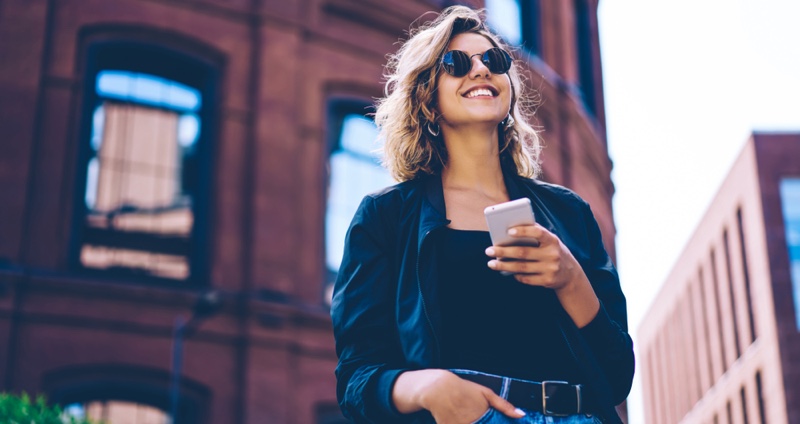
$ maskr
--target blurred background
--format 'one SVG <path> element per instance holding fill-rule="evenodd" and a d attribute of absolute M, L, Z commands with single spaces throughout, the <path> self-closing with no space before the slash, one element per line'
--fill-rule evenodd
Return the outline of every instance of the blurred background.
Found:
<path fill-rule="evenodd" d="M 412 23 L 424 14 L 456 3 L 485 8 L 491 27 L 513 45 L 540 100 L 535 116 L 546 144 L 542 179 L 572 188 L 591 204 L 611 257 L 619 262 L 638 354 L 637 381 L 628 403 L 617 407 L 627 422 L 800 423 L 800 390 L 791 384 L 800 364 L 794 296 L 800 292 L 800 143 L 796 134 L 768 132 L 800 128 L 797 73 L 796 32 L 780 32 L 798 17 L 788 1 L 630 2 L 603 0 L 378 1 L 374 0 L 7 0 L 0 2 L 0 368 L 0 392 L 43 394 L 71 415 L 117 423 L 344 423 L 336 402 L 334 370 L 336 362 L 328 308 L 346 228 L 362 195 L 393 183 L 378 163 L 371 105 L 382 93 L 382 67 Z"/>

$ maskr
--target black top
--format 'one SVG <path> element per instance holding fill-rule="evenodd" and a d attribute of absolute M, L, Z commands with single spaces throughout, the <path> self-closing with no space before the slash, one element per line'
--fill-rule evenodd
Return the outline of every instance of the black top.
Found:
<path fill-rule="evenodd" d="M 440 304 L 442 320 L 442 359 L 444 368 L 461 368 L 529 380 L 561 380 L 580 383 L 574 360 L 560 331 L 556 317 L 557 300 L 552 290 L 520 283 L 511 276 L 505 276 L 487 266 L 489 258 L 483 251 L 492 244 L 488 232 L 459 230 L 444 228 L 437 244 L 440 272 Z"/>
<path fill-rule="evenodd" d="M 347 233 L 342 263 L 335 286 L 331 306 L 331 316 L 339 361 L 337 367 L 337 397 L 345 416 L 355 423 L 410 423 L 418 418 L 416 414 L 400 414 L 393 402 L 393 387 L 398 376 L 407 371 L 442 367 L 442 312 L 440 308 L 441 262 L 438 257 L 438 240 L 450 223 L 447 217 L 440 174 L 409 180 L 365 197 L 355 214 Z M 582 391 L 592 403 L 586 410 L 608 423 L 623 424 L 613 407 L 625 399 L 630 390 L 634 371 L 634 358 L 632 342 L 627 332 L 626 304 L 615 268 L 604 248 L 600 230 L 588 204 L 567 188 L 522 177 L 507 170 L 504 178 L 510 199 L 530 198 L 537 222 L 558 237 L 582 267 L 600 301 L 600 310 L 590 323 L 579 330 L 561 306 L 555 320 L 571 346 L 570 356 L 584 380 Z"/>

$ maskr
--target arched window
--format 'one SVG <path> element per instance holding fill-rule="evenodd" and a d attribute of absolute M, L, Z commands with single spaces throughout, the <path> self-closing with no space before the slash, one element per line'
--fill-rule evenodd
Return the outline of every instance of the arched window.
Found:
<path fill-rule="evenodd" d="M 169 422 L 170 410 L 170 376 L 168 371 L 157 369 L 124 364 L 102 364 L 87 366 L 74 366 L 51 371 L 44 376 L 43 386 L 48 400 L 63 407 L 66 414 L 109 424 L 163 424 Z M 211 391 L 203 385 L 184 377 L 180 383 L 177 408 L 178 416 L 177 424 L 205 424 L 208 420 L 208 409 L 212 399 Z"/>
<path fill-rule="evenodd" d="M 378 132 L 373 120 L 367 115 L 369 104 L 365 102 L 349 100 L 335 100 L 330 102 L 328 114 L 328 137 L 330 142 L 329 173 L 325 223 L 325 257 L 327 273 L 327 289 L 334 282 L 342 259 L 345 235 L 358 205 L 364 196 L 394 183 L 388 172 L 380 165 L 377 140 Z M 329 290 L 325 296 L 329 300 Z"/>
<path fill-rule="evenodd" d="M 84 97 L 85 101 L 81 149 L 73 257 L 79 267 L 88 272 L 164 280 L 189 280 L 205 274 L 201 269 L 204 242 L 208 190 L 210 130 L 213 126 L 212 95 L 216 80 L 214 68 L 206 63 L 163 47 L 131 42 L 105 42 L 92 45 L 88 50 Z"/>

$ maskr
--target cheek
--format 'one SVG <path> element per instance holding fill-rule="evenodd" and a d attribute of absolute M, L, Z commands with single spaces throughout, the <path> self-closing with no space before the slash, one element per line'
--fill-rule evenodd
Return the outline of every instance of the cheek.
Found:
<path fill-rule="evenodd" d="M 437 89 L 435 95 L 435 103 L 434 108 L 440 113 L 445 114 L 447 109 L 450 109 L 455 101 L 449 93 L 450 93 L 457 88 L 445 82 L 441 82 L 437 85 Z"/>

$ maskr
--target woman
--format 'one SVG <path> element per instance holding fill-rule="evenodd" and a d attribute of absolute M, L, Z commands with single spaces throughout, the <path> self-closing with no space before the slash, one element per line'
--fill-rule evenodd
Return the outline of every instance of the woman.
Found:
<path fill-rule="evenodd" d="M 533 179 L 538 173 L 539 140 L 519 106 L 525 100 L 519 72 L 499 39 L 485 28 L 479 15 L 468 7 L 449 7 L 432 22 L 415 31 L 390 61 L 386 96 L 379 103 L 375 118 L 385 140 L 385 164 L 400 184 L 364 198 L 350 226 L 331 310 L 339 358 L 337 392 L 344 414 L 356 422 L 519 423 L 573 423 L 620 422 L 613 407 L 625 399 L 630 389 L 634 366 L 632 343 L 627 331 L 625 302 L 616 273 L 603 247 L 600 232 L 588 205 L 570 190 Z M 539 246 L 491 246 L 483 211 L 488 206 L 523 197 L 530 198 L 538 224 L 510 229 L 511 236 L 537 238 Z"/>

